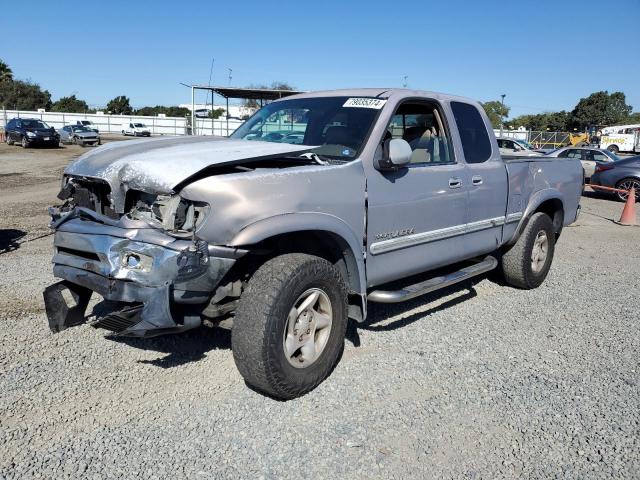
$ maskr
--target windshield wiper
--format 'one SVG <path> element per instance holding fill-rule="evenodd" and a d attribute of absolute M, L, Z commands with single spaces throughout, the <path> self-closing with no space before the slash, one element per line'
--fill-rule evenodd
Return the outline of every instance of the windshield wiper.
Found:
<path fill-rule="evenodd" d="M 316 153 L 312 152 L 307 152 L 300 155 L 298 156 L 300 157 L 315 161 L 317 163 L 320 165 L 328 165 L 329 163 L 328 161 L 323 159 L 321 156 Z"/>

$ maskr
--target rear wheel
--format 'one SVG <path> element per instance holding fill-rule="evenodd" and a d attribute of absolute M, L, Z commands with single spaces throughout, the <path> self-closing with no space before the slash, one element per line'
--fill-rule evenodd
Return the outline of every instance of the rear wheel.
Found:
<path fill-rule="evenodd" d="M 545 279 L 552 263 L 555 246 L 555 235 L 551 218 L 545 213 L 537 212 L 529 220 L 517 242 L 502 256 L 501 265 L 503 274 L 506 281 L 510 285 L 525 289 L 537 288 Z"/>
<path fill-rule="evenodd" d="M 321 258 L 304 254 L 285 254 L 268 261 L 253 275 L 241 297 L 234 321 L 232 332 L 232 348 L 236 366 L 247 383 L 254 388 L 276 398 L 291 399 L 307 393 L 327 378 L 337 363 L 343 350 L 347 321 L 347 291 L 339 271 L 329 262 Z"/>
<path fill-rule="evenodd" d="M 628 197 L 628 192 L 631 188 L 635 188 L 635 198 L 637 203 L 640 199 L 640 180 L 635 178 L 625 178 L 616 183 L 616 188 L 628 191 L 626 192 L 616 192 L 617 198 L 621 201 L 626 202 Z"/>
<path fill-rule="evenodd" d="M 619 149 L 618 146 L 614 145 L 611 145 L 607 147 L 607 150 L 615 154 L 617 154 L 619 153 Z"/>

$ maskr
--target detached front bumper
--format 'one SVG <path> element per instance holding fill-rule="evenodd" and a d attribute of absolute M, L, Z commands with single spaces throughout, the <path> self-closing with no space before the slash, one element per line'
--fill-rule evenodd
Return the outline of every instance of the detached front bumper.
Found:
<path fill-rule="evenodd" d="M 114 331 L 120 335 L 147 336 L 183 331 L 201 324 L 199 315 L 180 314 L 180 311 L 198 310 L 188 305 L 202 305 L 206 303 L 222 278 L 244 252 L 237 249 L 207 245 L 206 242 L 176 239 L 141 222 L 124 219 L 117 221 L 101 218 L 108 223 L 99 223 L 82 215 L 59 223 L 54 239 L 53 274 L 63 281 L 47 288 L 44 293 L 47 314 L 51 331 L 59 331 L 85 321 L 84 310 L 93 291 L 117 305 L 117 310 L 96 319 L 92 324 Z M 73 298 L 70 305 L 64 298 L 64 289 L 69 289 Z"/>

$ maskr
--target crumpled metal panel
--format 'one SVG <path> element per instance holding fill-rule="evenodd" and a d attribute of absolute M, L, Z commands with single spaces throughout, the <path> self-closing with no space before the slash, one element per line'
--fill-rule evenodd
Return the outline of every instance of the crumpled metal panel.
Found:
<path fill-rule="evenodd" d="M 302 153 L 313 148 L 305 145 L 296 145 L 258 141 L 235 140 L 219 137 L 169 137 L 117 142 L 112 142 L 89 152 L 83 155 L 67 167 L 64 173 L 70 175 L 101 179 L 111 186 L 113 206 L 117 212 L 123 213 L 126 190 L 135 189 L 153 193 L 171 193 L 175 186 L 206 168 L 215 165 L 228 165 L 277 157 L 288 154 Z"/>

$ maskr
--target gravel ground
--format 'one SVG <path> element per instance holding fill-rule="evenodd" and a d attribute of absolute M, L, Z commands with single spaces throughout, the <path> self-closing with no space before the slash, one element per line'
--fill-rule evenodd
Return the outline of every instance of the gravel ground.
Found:
<path fill-rule="evenodd" d="M 228 331 L 204 328 L 181 335 L 147 340 L 116 340 L 86 325 L 52 336 L 46 325 L 41 290 L 54 280 L 50 272 L 51 238 L 47 233 L 44 207 L 55 198 L 60 170 L 81 148 L 72 146 L 58 151 L 26 150 L 0 145 L 0 464 L 0 478 L 358 478 L 638 478 L 640 474 L 640 340 L 638 335 L 640 227 L 621 227 L 610 220 L 619 216 L 623 204 L 593 195 L 584 198 L 581 220 L 563 232 L 549 277 L 539 289 L 525 292 L 499 285 L 486 278 L 396 306 L 372 305 L 367 324 L 350 328 L 343 359 L 328 380 L 301 399 L 280 403 L 247 389 L 233 363 Z"/>

